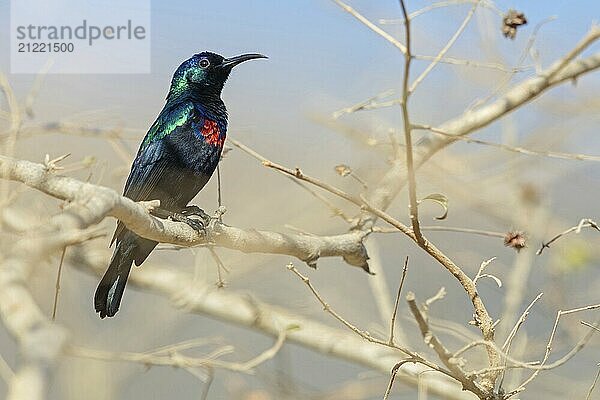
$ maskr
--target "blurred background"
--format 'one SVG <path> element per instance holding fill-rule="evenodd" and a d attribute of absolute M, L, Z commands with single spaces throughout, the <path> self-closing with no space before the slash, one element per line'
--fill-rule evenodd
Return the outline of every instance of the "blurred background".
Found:
<path fill-rule="evenodd" d="M 121 191 L 139 142 L 163 106 L 173 70 L 186 58 L 205 49 L 229 56 L 255 51 L 269 56 L 269 60 L 244 64 L 233 72 L 222 95 L 230 114 L 228 134 L 275 162 L 296 168 L 357 195 L 365 190 L 356 180 L 336 174 L 334 166 L 345 163 L 372 188 L 389 167 L 393 155 L 390 137 L 403 141 L 398 105 L 351 113 L 333 113 L 385 92 L 382 102 L 398 98 L 404 61 L 400 52 L 331 1 L 206 1 L 152 2 L 151 73 L 124 75 L 9 75 L 9 56 L 0 59 L 0 65 L 19 100 L 31 99 L 31 114 L 26 117 L 14 156 L 37 162 L 71 152 L 64 174 Z M 460 142 L 438 154 L 417 173 L 419 194 L 444 193 L 449 199 L 449 218 L 437 222 L 440 209 L 434 203 L 421 205 L 422 224 L 501 232 L 520 230 L 528 232 L 528 248 L 519 253 L 503 246 L 502 239 L 455 232 L 428 232 L 429 237 L 473 277 L 482 261 L 497 257 L 488 269 L 505 283 L 500 289 L 491 279 L 478 285 L 503 339 L 525 307 L 540 292 L 545 292 L 516 340 L 514 356 L 526 360 L 541 359 L 557 310 L 598 303 L 598 233 L 590 230 L 566 237 L 539 256 L 534 255 L 542 241 L 586 218 L 597 218 L 600 181 L 600 165 L 593 161 L 562 160 L 507 152 L 496 148 Z M 321 259 L 316 272 L 287 256 L 247 254 L 216 248 L 227 269 L 223 291 L 235 291 L 339 328 L 302 283 L 284 267 L 292 260 L 337 311 L 361 328 L 385 336 L 387 323 L 372 289 L 377 278 L 393 300 L 406 254 L 412 258 L 405 286 L 424 301 L 444 286 L 448 295 L 430 308 L 431 320 L 477 335 L 477 329 L 468 325 L 473 310 L 467 296 L 447 272 L 399 234 L 373 234 L 368 240 L 370 256 L 384 270 L 376 279 L 336 258 Z M 569 52 L 600 16 L 600 3 L 594 0 L 572 2 L 496 1 L 496 8 L 504 13 L 511 7 L 525 13 L 529 24 L 519 28 L 514 41 L 501 35 L 502 18 L 493 7 L 481 6 L 447 57 L 503 66 L 503 70 L 484 66 L 439 64 L 411 97 L 410 110 L 413 122 L 436 126 L 532 75 Z M 116 352 L 140 352 L 190 339 L 217 338 L 196 351 L 204 355 L 224 344 L 236 346 L 227 360 L 247 360 L 272 345 L 272 338 L 244 328 L 177 309 L 165 297 L 128 288 L 120 311 L 114 319 L 99 320 L 91 303 L 98 278 L 69 265 L 63 271 L 57 321 L 68 329 L 74 345 Z M 254 375 L 216 370 L 207 399 L 374 399 L 383 396 L 388 376 L 287 343 L 274 359 L 260 366 Z M 236 148 L 221 162 L 222 194 L 227 225 L 287 232 L 299 230 L 316 234 L 342 234 L 351 227 L 308 193 Z M 550 90 L 538 99 L 473 135 L 480 139 L 533 149 L 600 155 L 600 74 L 596 72 Z M 60 363 L 51 390 L 52 399 L 201 399 L 207 380 L 173 368 L 65 357 Z M 593 338 L 590 345 L 562 368 L 542 373 L 520 398 L 583 399 L 595 376 L 600 340 Z M 434 57 L 458 28 L 473 4 L 467 2 L 433 10 L 413 20 L 413 52 Z M 217 266 L 209 251 L 203 248 L 176 250 L 163 246 L 141 268 L 173 268 L 212 286 L 217 280 Z M 48 218 L 59 211 L 60 202 L 16 184 L 17 200 L 1 211 L 10 221 Z M 353 0 L 348 4 L 403 42 L 400 7 L 396 1 Z M 37 302 L 51 315 L 59 254 L 37 268 L 29 283 Z M 596 321 L 597 311 L 562 320 L 554 348 L 556 358 L 570 350 L 585 332 L 579 320 Z M 399 321 L 413 349 L 428 353 L 405 305 L 401 304 Z M 0 326 L 0 354 L 13 369 L 19 361 L 15 340 Z M 215 178 L 193 202 L 210 212 L 218 207 Z M 407 193 L 402 191 L 388 212 L 408 223 Z M 417 398 L 416 388 L 399 383 L 392 398 Z M 0 251 L 4 251 L 19 234 L 5 227 L 1 234 Z M 464 343 L 460 336 L 445 332 L 447 344 L 458 350 Z M 9 1 L 1 0 L 0 23 L 9 23 Z M 109 259 L 108 236 L 92 242 Z M 332 201 L 352 217 L 359 210 L 333 197 Z M 415 59 L 412 74 L 413 80 L 430 62 Z M 413 0 L 406 3 L 411 13 L 433 2 Z M 8 36 L 0 37 L 0 54 L 9 55 Z M 116 222 L 108 218 L 101 225 L 109 237 Z M 7 392 L 6 383 L 0 380 L 0 398 Z M 543 21 L 532 44 L 533 29 Z M 583 55 L 599 51 L 597 43 Z"/>

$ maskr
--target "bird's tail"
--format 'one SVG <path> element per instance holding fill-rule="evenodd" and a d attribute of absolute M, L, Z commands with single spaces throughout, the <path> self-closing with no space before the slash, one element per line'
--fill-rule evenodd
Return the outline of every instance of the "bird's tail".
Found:
<path fill-rule="evenodd" d="M 101 318 L 110 317 L 114 316 L 118 310 L 125 288 L 130 271 L 134 258 L 136 244 L 126 240 L 124 241 L 118 241 L 109 266 L 98 286 L 95 295 L 95 310 L 99 313 Z"/>

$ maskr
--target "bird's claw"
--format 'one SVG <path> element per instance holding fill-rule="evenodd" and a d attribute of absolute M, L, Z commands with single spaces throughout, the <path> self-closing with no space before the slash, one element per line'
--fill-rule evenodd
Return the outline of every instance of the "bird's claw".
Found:
<path fill-rule="evenodd" d="M 195 205 L 189 205 L 180 211 L 181 214 L 186 217 L 195 216 L 199 217 L 199 219 L 192 219 L 202 224 L 204 233 L 206 233 L 206 227 L 210 226 L 211 221 L 211 217 L 201 208 Z"/>
<path fill-rule="evenodd" d="M 155 209 L 151 212 L 154 216 L 165 219 L 169 219 L 176 222 L 181 222 L 185 223 L 193 229 L 203 235 L 206 235 L 206 228 L 210 221 L 210 217 L 202 210 L 196 206 L 189 206 L 179 212 L 175 212 L 158 208 Z M 189 218 L 192 216 L 198 216 L 201 218 Z"/>
<path fill-rule="evenodd" d="M 186 223 L 189 226 L 196 231 L 206 236 L 206 225 L 205 221 L 198 219 L 188 217 L 189 214 L 179 213 L 173 213 L 170 217 L 173 221 Z"/>
<path fill-rule="evenodd" d="M 199 207 L 195 205 L 188 205 L 180 211 L 181 214 L 185 216 L 197 216 L 201 218 L 205 223 L 209 221 L 210 221 L 210 217 L 204 210 Z"/>
<path fill-rule="evenodd" d="M 191 228 L 200 233 L 203 235 L 206 235 L 206 227 L 203 221 L 196 219 L 189 218 L 185 218 L 184 222 L 190 226 Z"/>

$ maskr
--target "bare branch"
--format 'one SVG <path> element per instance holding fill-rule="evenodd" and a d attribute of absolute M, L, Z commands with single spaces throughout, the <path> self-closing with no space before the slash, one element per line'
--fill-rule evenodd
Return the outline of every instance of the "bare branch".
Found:
<path fill-rule="evenodd" d="M 502 347 L 502 351 L 509 355 L 513 339 L 521 326 L 527 318 L 531 309 L 534 305 L 543 295 L 543 293 L 539 293 L 533 301 L 529 305 L 521 315 L 505 341 Z M 502 370 L 499 387 L 502 387 L 505 375 L 506 370 Z M 507 366 L 507 361 L 506 359 L 504 365 Z"/>
<path fill-rule="evenodd" d="M 417 10 L 409 14 L 409 18 L 413 19 L 431 11 L 439 8 L 443 8 L 455 5 L 459 5 L 473 3 L 479 3 L 480 0 L 448 0 L 436 2 Z M 481 0 L 482 5 L 496 12 L 499 16 L 503 16 L 503 14 L 492 1 Z M 404 19 L 380 19 L 379 23 L 383 25 L 392 24 L 404 24 Z"/>
<path fill-rule="evenodd" d="M 251 229 L 247 230 L 231 227 L 214 220 L 208 228 L 206 237 L 184 223 L 156 218 L 148 213 L 148 206 L 155 206 L 155 203 L 141 205 L 119 195 L 111 189 L 78 181 L 68 177 L 52 175 L 48 173 L 43 165 L 24 161 L 20 161 L 0 156 L 0 177 L 21 182 L 49 195 L 78 205 L 81 218 L 90 223 L 97 223 L 107 216 L 112 216 L 123 222 L 127 227 L 143 237 L 161 242 L 187 246 L 210 244 L 246 252 L 255 252 L 290 255 L 296 257 L 314 267 L 320 257 L 342 256 L 349 265 L 360 267 L 368 272 L 368 257 L 362 242 L 366 235 L 366 232 L 355 232 L 334 236 L 312 236 L 285 234 Z"/>
<path fill-rule="evenodd" d="M 438 60 L 438 63 L 441 63 L 453 65 L 459 65 L 469 67 L 489 69 L 496 70 L 507 73 L 514 74 L 514 73 L 527 71 L 533 69 L 533 66 L 513 67 L 508 67 L 497 63 L 483 62 L 472 60 L 466 59 L 462 59 L 451 57 L 443 57 Z M 418 60 L 429 61 L 433 61 L 437 59 L 437 56 L 416 54 L 413 55 L 413 59 Z"/>
<path fill-rule="evenodd" d="M 465 29 L 468 24 L 472 18 L 478 5 L 479 5 L 479 1 L 475 1 L 473 5 L 464 20 L 455 33 L 446 44 L 435 57 L 434 59 L 419 76 L 415 80 L 410 87 L 408 91 L 409 93 L 413 93 L 417 87 L 427 76 L 440 61 L 445 55 Z M 410 19 L 410 15 L 405 18 Z"/>
<path fill-rule="evenodd" d="M 228 345 L 225 349 L 217 349 L 217 351 L 202 358 L 185 356 L 175 349 L 164 354 L 155 350 L 141 353 L 129 352 L 111 352 L 72 346 L 68 347 L 65 351 L 68 355 L 85 358 L 106 361 L 125 361 L 139 363 L 143 364 L 147 366 L 153 365 L 158 366 L 169 366 L 188 369 L 195 367 L 224 369 L 236 372 L 253 373 L 255 368 L 274 357 L 282 347 L 285 341 L 287 329 L 282 329 L 280 333 L 277 335 L 277 339 L 273 346 L 251 359 L 245 362 L 230 362 L 219 359 L 219 356 L 232 352 Z"/>
<path fill-rule="evenodd" d="M 334 310 L 331 307 L 318 292 L 307 277 L 302 274 L 291 264 L 289 264 L 288 269 L 301 279 L 308 287 L 313 294 L 322 305 L 324 310 L 331 315 L 349 329 L 357 334 L 364 339 L 370 342 L 389 347 L 394 348 L 412 357 L 416 357 L 416 354 L 405 348 L 400 347 L 372 336 L 369 332 L 362 330 L 349 322 Z"/>
<path fill-rule="evenodd" d="M 333 215 L 338 216 L 345 220 L 347 222 L 351 222 L 351 218 L 345 215 L 345 214 L 340 208 L 336 206 L 329 200 L 325 197 L 311 189 L 310 187 L 297 180 L 292 177 L 288 176 L 284 173 L 290 180 L 301 187 L 308 192 L 314 197 L 322 202 L 331 210 Z M 228 139 L 232 144 L 251 156 L 263 163 L 268 161 L 266 158 L 254 150 L 239 141 L 232 139 Z"/>
<path fill-rule="evenodd" d="M 400 0 L 400 3 L 405 22 L 406 50 L 404 57 L 405 61 L 402 82 L 402 86 L 401 107 L 404 129 L 406 165 L 407 170 L 409 193 L 409 206 L 411 223 L 413 232 L 419 245 L 423 245 L 425 241 L 420 230 L 420 225 L 418 211 L 418 207 L 416 179 L 413 156 L 412 129 L 408 107 L 408 100 L 411 93 L 409 88 L 410 68 L 412 59 L 411 44 L 411 27 L 409 18 L 404 0 Z"/>
<path fill-rule="evenodd" d="M 406 298 L 410 309 L 418 325 L 425 343 L 434 350 L 442 362 L 449 370 L 454 378 L 461 382 L 463 388 L 470 391 L 482 399 L 490 398 L 490 391 L 494 388 L 482 388 L 475 382 L 464 372 L 457 359 L 455 359 L 452 353 L 446 349 L 446 348 L 430 329 L 426 318 L 421 311 L 416 303 L 415 293 L 409 292 Z"/>
<path fill-rule="evenodd" d="M 406 46 L 401 43 L 391 35 L 385 31 L 369 20 L 357 11 L 345 3 L 340 0 L 331 0 L 333 1 L 344 10 L 350 14 L 374 32 L 382 37 L 393 45 L 403 53 L 406 53 L 407 49 Z"/>
<path fill-rule="evenodd" d="M 529 383 L 535 379 L 541 370 L 546 369 L 550 369 L 563 364 L 578 352 L 587 342 L 593 333 L 595 329 L 590 329 L 589 333 L 581 340 L 573 350 L 562 358 L 551 365 L 545 365 L 549 357 L 552 350 L 552 346 L 559 322 L 562 316 L 588 310 L 592 310 L 600 308 L 600 304 L 595 304 L 563 311 L 564 310 L 558 310 L 556 318 L 546 346 L 546 350 L 543 358 L 540 367 L 536 368 L 536 371 L 529 377 L 507 396 L 507 398 L 524 390 Z"/>
<path fill-rule="evenodd" d="M 483 145 L 501 149 L 507 151 L 534 156 L 539 156 L 551 158 L 572 160 L 600 162 L 600 156 L 560 152 L 541 150 L 535 150 L 517 146 L 513 146 L 462 136 L 458 136 L 440 131 L 439 129 L 426 125 L 417 124 L 412 126 L 415 129 L 420 129 L 427 130 L 437 135 L 458 140 L 463 142 Z"/>
<path fill-rule="evenodd" d="M 146 267 L 135 271 L 129 278 L 129 285 L 172 299 L 172 305 L 188 312 L 216 318 L 220 320 L 256 330 L 262 333 L 275 336 L 285 327 L 298 325 L 299 329 L 287 332 L 286 341 L 300 345 L 322 354 L 346 360 L 387 374 L 398 361 L 400 351 L 387 345 L 387 341 L 382 341 L 382 345 L 367 341 L 354 332 L 334 328 L 249 297 L 245 294 L 239 294 L 229 290 L 225 291 L 217 289 L 212 285 L 197 281 L 191 282 L 187 274 L 168 268 L 155 269 Z M 103 273 L 108 251 L 77 246 L 70 252 L 73 265 L 86 271 L 91 271 L 98 275 Z M 460 386 L 440 377 L 429 380 L 429 391 L 442 395 L 446 398 L 456 400 L 465 399 Z M 417 376 L 424 371 L 422 366 L 408 365 L 403 368 L 402 380 L 412 385 L 417 386 Z"/>
<path fill-rule="evenodd" d="M 600 227 L 591 219 L 585 218 L 580 221 L 578 225 L 572 227 L 556 235 L 551 239 L 547 242 L 543 243 L 536 253 L 537 255 L 541 255 L 545 248 L 549 248 L 551 243 L 553 243 L 562 237 L 570 233 L 574 232 L 578 234 L 581 230 L 583 228 L 589 227 L 594 229 L 600 231 Z"/>
<path fill-rule="evenodd" d="M 587 393 L 585 400 L 590 400 L 591 398 L 591 396 L 600 377 L 600 366 L 597 371 L 596 375 Z"/>
<path fill-rule="evenodd" d="M 468 295 L 474 307 L 476 322 L 482 332 L 484 339 L 493 341 L 494 333 L 494 323 L 478 293 L 476 286 L 468 275 L 446 255 L 430 242 L 426 240 L 418 242 L 417 238 L 410 228 L 390 215 L 380 209 L 376 208 L 371 205 L 363 198 L 357 198 L 341 190 L 318 179 L 304 174 L 299 168 L 293 169 L 265 160 L 263 166 L 277 170 L 300 180 L 308 182 L 344 199 L 372 213 L 399 230 L 420 246 L 426 252 L 448 270 L 458 281 Z M 490 362 L 495 365 L 498 360 L 491 347 L 489 353 Z"/>
<path fill-rule="evenodd" d="M 448 133 L 454 137 L 435 138 L 425 148 L 418 152 L 418 157 L 415 161 L 415 166 L 420 167 L 436 153 L 456 141 L 458 136 L 466 136 L 492 123 L 534 99 L 547 90 L 564 82 L 574 80 L 587 73 L 600 68 L 600 52 L 585 58 L 571 61 L 562 68 L 550 78 L 548 77 L 561 62 L 559 61 L 545 71 L 516 85 L 503 96 L 488 105 L 471 112 L 452 119 L 436 128 L 436 130 Z M 406 183 L 406 171 L 401 162 L 396 161 L 386 173 L 369 196 L 368 202 L 374 207 L 385 210 Z M 374 217 L 366 215 L 362 217 L 360 225 L 373 225 Z"/>
<path fill-rule="evenodd" d="M 396 318 L 402 290 L 404 283 L 407 271 L 408 266 L 409 258 L 410 257 L 406 256 L 402 272 L 402 275 L 398 289 L 393 312 L 391 319 L 390 326 L 390 333 L 389 344 L 394 346 L 394 333 Z"/>

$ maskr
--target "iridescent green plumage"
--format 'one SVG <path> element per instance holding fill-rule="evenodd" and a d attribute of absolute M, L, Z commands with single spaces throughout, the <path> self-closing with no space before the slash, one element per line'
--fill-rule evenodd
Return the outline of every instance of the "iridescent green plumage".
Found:
<path fill-rule="evenodd" d="M 190 118 L 194 107 L 193 107 L 192 103 L 184 103 L 182 106 L 174 108 L 172 111 L 165 114 L 161 113 L 148 132 L 142 143 L 141 147 L 144 147 L 150 143 L 164 138 L 175 131 L 179 127 L 183 126 Z"/>

